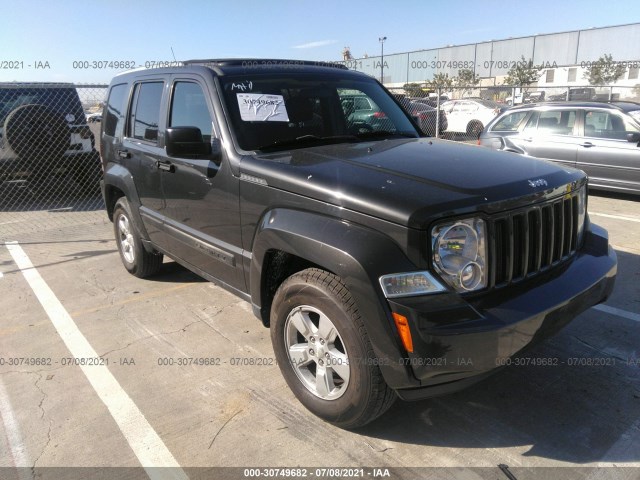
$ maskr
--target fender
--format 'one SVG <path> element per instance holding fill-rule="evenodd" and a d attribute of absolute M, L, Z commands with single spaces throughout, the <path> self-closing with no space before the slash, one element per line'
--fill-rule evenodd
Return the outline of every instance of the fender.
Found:
<path fill-rule="evenodd" d="M 391 311 L 379 285 L 379 276 L 388 273 L 410 271 L 417 269 L 395 242 L 388 237 L 376 231 L 338 219 L 311 212 L 286 209 L 273 209 L 264 215 L 254 238 L 250 274 L 250 291 L 252 299 L 263 315 L 269 315 L 261 307 L 263 262 L 269 249 L 277 249 L 305 259 L 339 276 L 349 289 L 357 305 L 367 329 L 376 356 L 381 360 L 380 367 L 384 377 L 390 387 L 412 384 L 419 385 L 407 366 L 398 361 L 406 356 L 402 349 L 397 331 L 391 319 Z"/>
<path fill-rule="evenodd" d="M 138 230 L 146 250 L 153 251 L 149 241 L 149 237 L 139 212 L 140 202 L 135 185 L 130 171 L 120 164 L 114 163 L 109 163 L 105 171 L 103 179 L 103 195 L 109 219 L 112 220 L 113 210 L 111 206 L 113 202 L 112 193 L 108 190 L 111 186 L 121 190 L 125 195 L 131 207 L 131 214 Z"/>

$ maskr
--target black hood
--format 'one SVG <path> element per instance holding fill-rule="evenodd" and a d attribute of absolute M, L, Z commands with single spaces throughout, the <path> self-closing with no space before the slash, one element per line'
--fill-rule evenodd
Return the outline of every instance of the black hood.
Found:
<path fill-rule="evenodd" d="M 583 172 L 536 159 L 506 152 L 497 152 L 481 147 L 431 139 L 403 139 L 361 143 L 350 143 L 308 148 L 244 158 L 241 168 L 242 172 L 266 180 L 269 186 L 313 198 L 410 227 L 422 228 L 425 223 L 439 217 L 481 211 L 489 213 L 504 210 L 504 202 L 508 201 L 509 208 L 515 208 L 567 192 L 567 188 L 575 189 L 587 181 Z"/>

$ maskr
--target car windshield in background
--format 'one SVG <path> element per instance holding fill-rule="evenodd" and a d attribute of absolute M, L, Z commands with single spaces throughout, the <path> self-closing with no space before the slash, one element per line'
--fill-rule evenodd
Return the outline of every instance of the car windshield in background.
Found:
<path fill-rule="evenodd" d="M 245 151 L 285 149 L 318 145 L 400 137 L 416 137 L 420 135 L 405 113 L 383 88 L 374 81 L 365 79 L 358 80 L 330 75 L 324 76 L 286 73 L 254 76 L 248 75 L 223 77 L 222 84 L 226 104 L 239 147 Z"/>

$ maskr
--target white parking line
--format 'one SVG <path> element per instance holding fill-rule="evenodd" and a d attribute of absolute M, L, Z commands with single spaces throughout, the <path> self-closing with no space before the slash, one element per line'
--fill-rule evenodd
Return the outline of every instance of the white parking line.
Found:
<path fill-rule="evenodd" d="M 595 212 L 593 212 L 589 211 L 589 215 L 598 216 L 614 219 L 640 223 L 640 218 L 636 217 L 623 216 L 619 215 L 614 215 Z"/>
<path fill-rule="evenodd" d="M 609 306 L 605 305 L 597 305 L 591 308 L 607 313 L 624 318 L 638 322 L 640 322 L 640 314 L 635 313 Z"/>
<path fill-rule="evenodd" d="M 166 446 L 138 408 L 111 373 L 106 366 L 79 366 L 117 424 L 138 459 L 152 480 L 161 479 L 189 480 L 187 476 Z M 79 358 L 97 358 L 97 353 L 82 334 L 67 311 L 36 269 L 24 251 L 16 242 L 5 244 L 19 269 L 46 312 L 60 336 L 73 356 Z"/>
<path fill-rule="evenodd" d="M 4 466 L 27 467 L 31 466 L 28 457 L 17 420 L 15 418 L 10 400 L 4 385 L 0 379 L 0 415 L 6 434 L 11 456 L 13 461 L 13 465 L 2 465 Z M 18 471 L 24 470 L 24 468 L 19 468 Z"/>

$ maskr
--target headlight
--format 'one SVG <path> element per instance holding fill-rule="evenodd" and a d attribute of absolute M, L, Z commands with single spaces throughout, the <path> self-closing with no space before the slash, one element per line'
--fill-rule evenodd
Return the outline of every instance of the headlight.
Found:
<path fill-rule="evenodd" d="M 432 229 L 432 241 L 433 263 L 437 271 L 446 282 L 458 291 L 463 292 L 478 290 L 487 287 L 487 262 L 486 229 L 484 220 L 477 218 L 471 218 L 440 224 Z"/>

